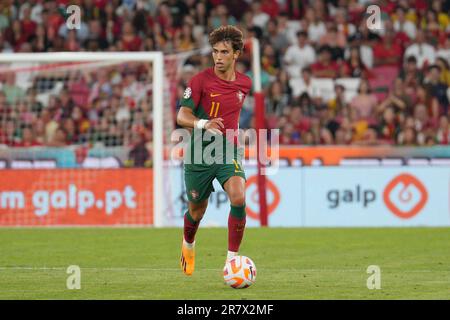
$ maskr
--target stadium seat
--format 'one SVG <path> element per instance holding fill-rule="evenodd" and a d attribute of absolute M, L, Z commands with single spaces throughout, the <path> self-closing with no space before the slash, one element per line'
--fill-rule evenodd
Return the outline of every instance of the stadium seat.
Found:
<path fill-rule="evenodd" d="M 345 89 L 345 100 L 348 104 L 357 94 L 358 89 L 360 82 L 360 78 L 339 78 L 335 80 L 335 85 L 342 85 Z"/>
<path fill-rule="evenodd" d="M 450 158 L 432 158 L 430 162 L 431 165 L 436 166 L 450 166 Z"/>
<path fill-rule="evenodd" d="M 311 166 L 322 166 L 323 164 L 323 160 L 319 158 L 316 158 L 311 161 Z"/>
<path fill-rule="evenodd" d="M 296 167 L 302 167 L 303 165 L 303 160 L 300 158 L 295 158 L 297 159 L 293 159 L 291 162 L 291 166 Z"/>
<path fill-rule="evenodd" d="M 381 159 L 381 165 L 384 166 L 402 166 L 404 163 L 403 159 L 399 158 L 385 158 Z"/>
<path fill-rule="evenodd" d="M 117 158 L 113 157 L 100 158 L 92 157 L 88 157 L 86 158 L 85 158 L 82 164 L 83 169 L 84 168 L 119 168 L 121 167 L 120 162 Z"/>
<path fill-rule="evenodd" d="M 11 161 L 11 168 L 14 169 L 32 169 L 34 168 L 33 161 L 31 160 L 15 160 Z"/>
<path fill-rule="evenodd" d="M 33 163 L 34 168 L 38 169 L 50 169 L 57 168 L 57 164 L 56 160 L 52 159 L 48 159 L 43 160 L 34 160 Z"/>
<path fill-rule="evenodd" d="M 407 160 L 407 165 L 412 166 L 426 166 L 430 165 L 430 160 L 427 158 L 411 158 Z"/>
<path fill-rule="evenodd" d="M 284 158 L 280 158 L 278 161 L 278 165 L 281 167 L 288 167 L 290 166 L 290 162 L 289 159 Z"/>
<path fill-rule="evenodd" d="M 341 160 L 340 161 L 339 165 L 342 166 L 379 166 L 380 164 L 380 160 L 376 158 L 345 158 Z"/>
<path fill-rule="evenodd" d="M 314 78 L 312 79 L 311 80 L 311 84 L 314 98 L 315 97 L 320 97 L 325 101 L 331 100 L 335 97 L 335 93 L 334 88 L 335 84 L 333 80 L 334 79 L 322 78 Z"/>

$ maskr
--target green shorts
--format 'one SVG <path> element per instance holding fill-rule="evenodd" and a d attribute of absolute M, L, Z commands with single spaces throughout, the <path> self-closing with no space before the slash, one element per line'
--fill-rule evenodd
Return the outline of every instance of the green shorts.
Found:
<path fill-rule="evenodd" d="M 213 181 L 216 177 L 222 188 L 228 179 L 234 176 L 238 176 L 243 177 L 246 181 L 245 173 L 242 167 L 241 161 L 233 160 L 233 164 L 218 164 L 206 165 L 184 164 L 184 173 L 187 196 L 189 201 L 197 203 L 202 201 L 208 198 L 213 191 L 214 193 Z"/>

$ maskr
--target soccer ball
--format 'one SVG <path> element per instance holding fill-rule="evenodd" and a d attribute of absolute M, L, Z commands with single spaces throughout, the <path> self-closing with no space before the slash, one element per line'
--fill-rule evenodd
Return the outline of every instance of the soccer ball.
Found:
<path fill-rule="evenodd" d="M 226 263 L 223 271 L 225 284 L 235 289 L 246 288 L 253 284 L 256 279 L 256 267 L 253 261 L 249 258 L 245 256 L 235 256 Z"/>

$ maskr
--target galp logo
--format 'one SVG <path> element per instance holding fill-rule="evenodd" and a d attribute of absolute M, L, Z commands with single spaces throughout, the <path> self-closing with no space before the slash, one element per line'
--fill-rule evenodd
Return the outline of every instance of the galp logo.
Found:
<path fill-rule="evenodd" d="M 253 175 L 247 180 L 246 187 L 247 192 L 250 196 L 250 200 L 246 208 L 246 212 L 249 217 L 258 221 L 260 218 L 257 207 L 259 207 L 258 193 L 257 184 L 258 186 L 257 175 Z M 268 202 L 267 207 L 268 215 L 272 214 L 280 203 L 280 193 L 277 187 L 270 179 L 266 178 L 266 188 L 268 189 L 267 202 Z M 253 206 L 255 210 L 251 210 Z"/>
<path fill-rule="evenodd" d="M 409 174 L 401 174 L 392 180 L 385 189 L 383 195 L 384 201 L 389 210 L 402 219 L 408 219 L 418 214 L 424 207 L 428 199 L 428 194 L 423 184 L 415 177 Z"/>

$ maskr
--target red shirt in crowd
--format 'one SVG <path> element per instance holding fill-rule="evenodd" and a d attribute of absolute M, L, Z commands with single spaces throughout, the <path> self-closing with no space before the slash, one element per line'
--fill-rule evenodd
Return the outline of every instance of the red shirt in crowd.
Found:
<path fill-rule="evenodd" d="M 141 47 L 142 41 L 138 36 L 134 36 L 133 38 L 129 39 L 122 38 L 122 50 L 125 51 L 139 51 Z"/>
<path fill-rule="evenodd" d="M 320 62 L 317 62 L 311 65 L 311 69 L 315 77 L 332 78 L 334 78 L 338 76 L 339 72 L 339 68 L 338 64 L 334 61 L 332 61 L 327 65 L 326 65 Z"/>
<path fill-rule="evenodd" d="M 386 63 L 382 63 L 382 65 L 400 66 L 399 65 L 401 60 L 402 54 L 402 48 L 397 43 L 393 42 L 390 47 L 387 47 L 383 42 L 379 42 L 374 46 L 373 53 L 375 60 L 381 59 L 384 60 L 386 59 L 396 57 L 395 61 L 390 62 Z"/>

